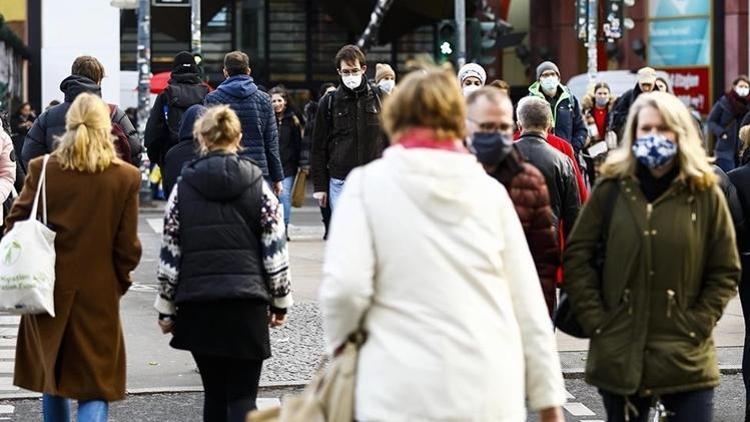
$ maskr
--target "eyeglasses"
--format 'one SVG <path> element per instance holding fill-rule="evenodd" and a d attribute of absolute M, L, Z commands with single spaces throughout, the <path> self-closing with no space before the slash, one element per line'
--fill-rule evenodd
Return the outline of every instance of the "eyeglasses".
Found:
<path fill-rule="evenodd" d="M 492 122 L 479 122 L 475 120 L 469 118 L 467 120 L 473 123 L 478 127 L 480 132 L 491 133 L 506 133 L 511 132 L 515 129 L 513 124 Z"/>
<path fill-rule="evenodd" d="M 354 76 L 359 75 L 360 72 L 362 72 L 362 69 L 342 69 L 344 70 L 339 70 L 339 74 L 343 76 Z"/>

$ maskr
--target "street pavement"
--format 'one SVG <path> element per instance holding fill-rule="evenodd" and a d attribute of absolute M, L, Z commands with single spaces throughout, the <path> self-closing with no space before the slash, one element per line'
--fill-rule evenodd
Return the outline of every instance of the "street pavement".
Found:
<path fill-rule="evenodd" d="M 156 315 L 152 305 L 157 291 L 156 270 L 162 224 L 160 207 L 141 209 L 139 231 L 144 251 L 142 260 L 134 275 L 134 285 L 121 302 L 121 313 L 125 332 L 128 361 L 128 399 L 112 405 L 110 420 L 167 421 L 197 421 L 201 419 L 202 398 L 200 377 L 189 353 L 172 349 L 169 345 L 169 336 L 162 335 L 156 323 Z M 324 362 L 320 313 L 316 303 L 324 252 L 323 230 L 318 209 L 309 197 L 303 208 L 294 210 L 292 216 L 290 253 L 295 304 L 284 327 L 272 330 L 271 338 L 273 357 L 266 361 L 261 379 L 260 407 L 277 404 L 282 395 L 299 390 Z M 723 383 L 717 391 L 715 403 L 715 421 L 741 421 L 744 414 L 744 389 L 739 371 L 743 344 L 744 326 L 739 300 L 734 299 L 715 331 Z M 605 421 L 598 393 L 581 379 L 585 365 L 587 342 L 558 333 L 558 346 L 565 376 L 569 402 L 565 408 L 566 421 Z M 18 316 L 0 316 L 0 421 L 40 421 L 40 396 L 11 386 Z M 530 422 L 536 420 L 534 415 L 529 415 Z"/>

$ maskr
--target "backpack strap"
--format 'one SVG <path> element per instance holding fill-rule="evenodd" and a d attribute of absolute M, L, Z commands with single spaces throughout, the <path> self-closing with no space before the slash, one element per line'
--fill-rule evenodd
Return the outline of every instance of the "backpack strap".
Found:
<path fill-rule="evenodd" d="M 108 105 L 110 112 L 110 120 L 113 121 L 117 110 L 117 106 L 114 104 L 108 104 Z"/>

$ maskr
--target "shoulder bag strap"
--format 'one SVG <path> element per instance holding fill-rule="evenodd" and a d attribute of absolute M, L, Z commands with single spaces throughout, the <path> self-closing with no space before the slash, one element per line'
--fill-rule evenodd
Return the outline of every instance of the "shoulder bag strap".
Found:
<path fill-rule="evenodd" d="M 44 157 L 42 167 L 40 173 L 39 180 L 35 197 L 32 208 L 31 215 L 35 219 L 37 219 L 38 207 L 39 202 L 41 193 L 43 205 L 43 218 L 42 222 L 47 226 L 47 209 L 46 186 L 46 168 L 49 158 L 49 154 L 45 154 Z"/>

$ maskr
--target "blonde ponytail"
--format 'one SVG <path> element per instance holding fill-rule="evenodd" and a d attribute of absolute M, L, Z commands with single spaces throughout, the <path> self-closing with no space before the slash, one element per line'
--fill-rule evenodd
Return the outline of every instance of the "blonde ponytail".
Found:
<path fill-rule="evenodd" d="M 239 119 L 229 106 L 224 105 L 208 108 L 206 111 L 196 122 L 194 127 L 193 136 L 199 140 L 201 153 L 204 155 L 209 152 L 219 150 L 235 153 L 240 150 L 240 141 L 242 133 Z"/>
<path fill-rule="evenodd" d="M 111 125 L 109 108 L 98 96 L 84 92 L 76 98 L 69 109 L 66 116 L 66 132 L 59 140 L 59 145 L 54 153 L 63 169 L 74 170 L 90 173 L 96 173 L 104 170 L 117 160 L 111 133 Z"/>

